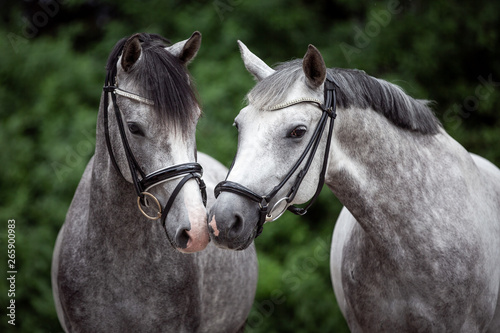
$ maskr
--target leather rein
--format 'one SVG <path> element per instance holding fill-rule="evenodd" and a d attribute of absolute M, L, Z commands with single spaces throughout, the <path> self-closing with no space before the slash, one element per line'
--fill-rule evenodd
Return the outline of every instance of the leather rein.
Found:
<path fill-rule="evenodd" d="M 318 197 L 323 186 L 328 162 L 328 157 L 333 129 L 334 121 L 336 117 L 336 90 L 337 84 L 328 72 L 324 85 L 324 100 L 323 105 L 320 100 L 306 98 L 300 99 L 274 106 L 269 111 L 282 109 L 297 104 L 307 102 L 317 104 L 322 111 L 322 115 L 316 128 L 309 142 L 304 151 L 299 158 L 279 184 L 274 187 L 267 195 L 260 195 L 246 187 L 238 183 L 226 180 L 219 183 L 214 190 L 216 199 L 223 191 L 234 193 L 245 197 L 259 204 L 259 219 L 257 226 L 256 237 L 262 233 L 264 223 L 276 220 L 287 210 L 297 215 L 304 215 Z M 293 200 L 313 160 L 328 120 L 330 118 L 328 134 L 321 172 L 316 191 L 312 198 L 304 209 L 293 205 L 289 205 Z M 298 169 L 309 153 L 309 156 L 305 163 L 304 167 L 299 171 L 291 188 L 287 195 L 279 200 L 270 208 L 269 205 L 272 200 Z M 286 209 L 284 209 L 275 216 L 272 215 L 273 210 L 284 202 L 286 203 Z"/>
<path fill-rule="evenodd" d="M 116 74 L 117 70 L 115 65 L 112 69 L 107 72 L 106 79 L 103 89 L 104 93 L 104 125 L 107 149 L 112 163 L 114 167 L 120 176 L 125 179 L 119 167 L 113 152 L 109 131 L 108 116 L 109 94 L 111 96 L 114 112 L 118 126 L 121 139 L 137 196 L 137 205 L 142 214 L 147 218 L 153 220 L 161 219 L 162 226 L 165 226 L 165 222 L 169 211 L 173 204 L 176 197 L 185 183 L 193 177 L 199 185 L 204 205 L 206 205 L 207 196 L 205 183 L 202 179 L 203 170 L 201 165 L 197 163 L 185 163 L 172 166 L 161 169 L 146 175 L 138 163 L 133 154 L 127 139 L 120 109 L 117 104 L 116 95 L 118 95 L 150 105 L 154 105 L 154 101 L 145 98 L 118 88 L 116 81 Z M 173 180 L 178 178 L 182 178 L 175 188 L 166 204 L 163 208 L 157 198 L 149 192 L 149 189 L 164 182 Z M 158 208 L 156 215 L 149 215 L 144 211 L 143 206 L 149 207 L 149 198 Z"/>

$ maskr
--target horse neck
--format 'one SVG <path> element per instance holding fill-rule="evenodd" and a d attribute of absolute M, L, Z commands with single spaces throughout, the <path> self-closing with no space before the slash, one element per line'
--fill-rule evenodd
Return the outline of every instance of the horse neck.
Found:
<path fill-rule="evenodd" d="M 367 234 L 382 244 L 390 244 L 404 234 L 408 234 L 408 228 L 418 229 L 433 228 L 436 221 L 431 216 L 437 212 L 429 211 L 429 206 L 436 206 L 436 201 L 445 200 L 444 205 L 449 205 L 449 210 L 455 207 L 456 194 L 447 193 L 456 189 L 460 194 L 460 189 L 442 185 L 455 182 L 453 178 L 447 179 L 449 171 L 454 172 L 460 159 L 465 160 L 465 150 L 459 146 L 443 131 L 434 135 L 417 133 L 397 127 L 386 118 L 378 113 L 368 110 L 350 109 L 341 111 L 334 132 L 331 151 L 329 168 L 326 180 L 327 184 L 342 203 L 353 215 Z"/>

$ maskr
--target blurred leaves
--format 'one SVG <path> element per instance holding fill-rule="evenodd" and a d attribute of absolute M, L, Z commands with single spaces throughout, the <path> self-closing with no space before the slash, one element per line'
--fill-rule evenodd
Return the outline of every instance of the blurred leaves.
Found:
<path fill-rule="evenodd" d="M 188 38 L 195 29 L 203 33 L 203 45 L 190 69 L 198 88 L 204 114 L 197 128 L 198 148 L 229 166 L 236 150 L 237 134 L 231 123 L 242 107 L 244 96 L 255 83 L 241 62 L 236 40 L 240 39 L 256 54 L 271 65 L 303 56 L 310 42 L 318 47 L 329 67 L 359 68 L 401 86 L 412 96 L 436 101 L 435 111 L 449 133 L 466 148 L 500 165 L 500 116 L 500 76 L 498 22 L 499 2 L 486 1 L 410 0 L 400 1 L 323 0 L 305 1 L 193 0 L 189 1 L 129 0 L 122 1 L 60 0 L 56 9 L 54 0 L 42 2 L 53 6 L 50 14 L 36 1 L 2 2 L 0 50 L 0 158 L 2 162 L 0 202 L 0 215 L 3 221 L 14 217 L 17 222 L 18 291 L 16 298 L 18 321 L 16 332 L 61 332 L 53 305 L 50 282 L 50 268 L 53 245 L 77 185 L 95 144 L 95 125 L 106 59 L 114 44 L 122 37 L 140 31 L 160 33 L 174 42 Z M 259 254 L 260 275 L 256 300 L 248 322 L 248 332 L 348 332 L 335 300 L 329 276 L 329 246 L 335 220 L 342 206 L 326 187 L 317 202 L 303 218 L 287 213 L 278 221 L 266 225 L 263 233 L 256 241 Z M 5 283 L 0 285 L 0 303 L 6 304 Z M 6 243 L 6 228 L 0 231 L 1 245 Z M 6 320 L 1 320 L 1 331 L 8 331 Z"/>

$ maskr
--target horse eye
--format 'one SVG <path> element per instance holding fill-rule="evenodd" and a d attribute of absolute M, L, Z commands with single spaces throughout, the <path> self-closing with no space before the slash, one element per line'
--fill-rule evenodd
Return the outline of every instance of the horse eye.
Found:
<path fill-rule="evenodd" d="M 292 130 L 289 134 L 289 137 L 294 138 L 299 138 L 303 137 L 307 130 L 308 129 L 304 126 L 298 126 Z"/>
<path fill-rule="evenodd" d="M 144 136 L 144 134 L 140 127 L 135 123 L 128 123 L 128 128 L 129 130 L 132 134 L 137 135 Z"/>

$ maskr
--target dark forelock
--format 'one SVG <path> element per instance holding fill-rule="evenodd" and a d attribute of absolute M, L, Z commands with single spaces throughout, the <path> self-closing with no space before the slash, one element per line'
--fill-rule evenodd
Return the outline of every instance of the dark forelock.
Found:
<path fill-rule="evenodd" d="M 129 72 L 131 80 L 138 86 L 140 95 L 154 101 L 154 107 L 162 119 L 178 127 L 182 130 L 187 129 L 189 123 L 193 121 L 198 115 L 197 110 L 199 106 L 197 99 L 197 94 L 186 67 L 180 60 L 164 49 L 171 44 L 168 40 L 157 34 L 152 34 L 142 33 L 138 34 L 142 49 L 142 59 L 134 65 Z M 125 43 L 128 38 L 124 38 L 116 44 L 108 59 L 106 68 L 108 71 L 113 69 L 116 65 Z"/>

